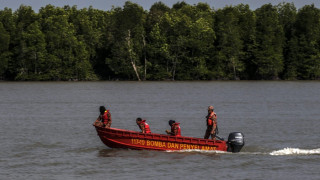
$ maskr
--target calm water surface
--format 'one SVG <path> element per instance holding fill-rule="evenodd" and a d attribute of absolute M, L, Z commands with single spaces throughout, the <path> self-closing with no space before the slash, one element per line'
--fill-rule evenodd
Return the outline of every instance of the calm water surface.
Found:
<path fill-rule="evenodd" d="M 0 82 L 0 134 L 1 138 L 0 153 L 0 179 L 175 179 L 300 179 L 320 179 L 320 82 L 315 81 L 293 82 L 246 81 L 236 82 L 229 81 L 225 82 L 65 82 Z M 113 122 L 112 127 L 138 131 L 135 121 L 136 117 L 146 118 L 154 133 L 164 133 L 165 129 L 169 129 L 167 122 L 171 118 L 181 122 L 182 136 L 203 137 L 205 130 L 205 119 L 207 106 L 214 105 L 217 114 L 220 133 L 219 135 L 226 138 L 230 132 L 237 131 L 244 133 L 246 144 L 241 153 L 236 154 L 212 152 L 164 152 L 111 149 L 102 144 L 92 124 L 99 114 L 97 109 L 101 105 L 106 105 L 112 114 Z"/>

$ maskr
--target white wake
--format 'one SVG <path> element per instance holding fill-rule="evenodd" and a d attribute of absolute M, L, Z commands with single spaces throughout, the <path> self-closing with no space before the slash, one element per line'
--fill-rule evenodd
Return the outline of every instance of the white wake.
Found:
<path fill-rule="evenodd" d="M 274 156 L 293 155 L 320 155 L 320 148 L 316 149 L 308 149 L 290 148 L 283 148 L 285 149 L 277 150 L 273 151 L 269 153 L 267 152 L 242 152 L 236 153 L 221 151 L 210 151 L 194 149 L 182 150 L 173 150 L 175 151 L 168 150 L 165 152 L 186 153 L 195 153 L 214 154 L 220 154 L 245 155 L 270 155 Z"/>
<path fill-rule="evenodd" d="M 320 148 L 316 149 L 312 149 L 308 150 L 308 149 L 290 148 L 284 148 L 284 149 L 273 151 L 269 154 L 272 155 L 278 156 L 281 155 L 320 155 Z"/>
<path fill-rule="evenodd" d="M 224 151 L 212 150 L 207 150 L 191 149 L 186 149 L 184 150 L 172 150 L 174 151 L 170 150 L 165 151 L 168 152 L 173 152 L 188 153 L 194 152 L 197 153 L 207 153 L 218 154 L 222 154 L 231 153 L 229 152 Z"/>

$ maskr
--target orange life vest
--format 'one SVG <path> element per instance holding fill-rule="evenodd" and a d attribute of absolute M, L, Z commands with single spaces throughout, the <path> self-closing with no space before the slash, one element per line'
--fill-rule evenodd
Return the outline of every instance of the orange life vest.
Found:
<path fill-rule="evenodd" d="M 176 126 L 178 129 L 177 135 L 176 133 L 175 136 L 181 136 L 181 129 L 179 125 L 181 123 L 174 123 L 171 128 L 171 132 L 174 133 L 175 131 Z"/>
<path fill-rule="evenodd" d="M 108 116 L 109 110 L 106 110 L 102 116 L 101 115 L 101 119 L 105 126 L 106 125 L 107 125 L 109 121 L 109 117 Z"/>
<path fill-rule="evenodd" d="M 207 126 L 212 126 L 217 123 L 216 122 L 216 121 L 213 120 L 217 118 L 217 116 L 215 112 L 211 112 L 210 115 L 207 116 Z"/>
<path fill-rule="evenodd" d="M 146 120 L 142 120 L 141 123 L 144 125 L 145 129 L 145 133 L 151 133 L 150 127 L 146 122 Z"/>

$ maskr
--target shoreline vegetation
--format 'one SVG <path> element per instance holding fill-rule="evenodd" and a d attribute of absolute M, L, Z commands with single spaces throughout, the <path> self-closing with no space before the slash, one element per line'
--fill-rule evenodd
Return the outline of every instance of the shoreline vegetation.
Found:
<path fill-rule="evenodd" d="M 114 7 L 108 11 L 99 10 L 91 7 L 79 9 L 75 6 L 56 7 L 51 4 L 41 8 L 37 14 L 30 6 L 21 5 L 15 12 L 8 8 L 0 9 L 0 81 L 87 81 L 110 80 L 149 81 L 159 81 L 220 80 L 320 80 L 320 10 L 313 5 L 306 5 L 298 10 L 293 3 L 284 3 L 274 6 L 270 4 L 266 4 L 255 10 L 251 10 L 249 5 L 242 4 L 215 9 L 204 3 L 190 5 L 184 2 L 178 2 L 171 7 L 159 2 L 153 4 L 149 10 L 145 10 L 138 4 L 128 1 L 121 7 Z"/>

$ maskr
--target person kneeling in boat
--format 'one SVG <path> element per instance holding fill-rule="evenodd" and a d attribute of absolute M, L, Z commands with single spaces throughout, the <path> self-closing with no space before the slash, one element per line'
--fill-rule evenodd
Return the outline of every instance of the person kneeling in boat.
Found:
<path fill-rule="evenodd" d="M 150 127 L 149 126 L 146 122 L 146 120 L 142 120 L 141 118 L 137 118 L 136 121 L 137 124 L 141 130 L 142 133 L 151 133 Z"/>
<path fill-rule="evenodd" d="M 179 124 L 181 123 L 177 123 L 173 120 L 169 120 L 169 124 L 171 127 L 171 131 L 167 130 L 166 131 L 167 134 L 174 136 L 181 136 L 181 131 L 180 126 Z"/>
<path fill-rule="evenodd" d="M 112 121 L 111 114 L 109 110 L 105 110 L 107 109 L 103 106 L 99 106 L 101 107 L 99 108 L 100 114 L 94 123 L 95 126 L 103 127 L 108 128 L 110 128 Z"/>
<path fill-rule="evenodd" d="M 205 133 L 204 139 L 209 139 L 210 135 L 212 140 L 216 140 L 216 134 L 218 133 L 217 124 L 217 116 L 215 112 L 214 113 L 214 108 L 213 106 L 209 106 L 208 109 L 208 115 L 206 117 L 207 129 Z"/>

